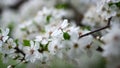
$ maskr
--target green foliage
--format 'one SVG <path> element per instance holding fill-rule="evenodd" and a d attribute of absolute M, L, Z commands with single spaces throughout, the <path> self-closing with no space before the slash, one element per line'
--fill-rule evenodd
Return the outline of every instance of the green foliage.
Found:
<path fill-rule="evenodd" d="M 7 63 L 3 63 L 3 60 L 6 60 L 4 59 L 2 59 L 2 55 L 0 53 L 0 68 L 8 68 L 6 67 L 10 64 L 14 65 L 18 63 L 16 61 L 11 59 L 12 58 L 9 58 Z M 19 66 L 19 64 L 14 68 L 26 68 L 26 64 L 20 64 Z"/>
<path fill-rule="evenodd" d="M 115 3 L 111 3 L 111 2 L 107 5 L 111 6 Z"/>
<path fill-rule="evenodd" d="M 117 5 L 116 6 L 120 8 L 120 2 L 119 2 L 115 4 Z"/>
<path fill-rule="evenodd" d="M 70 39 L 70 35 L 66 32 L 63 32 L 63 37 L 65 40 L 69 40 Z"/>
<path fill-rule="evenodd" d="M 8 35 L 8 36 L 12 36 L 12 32 L 14 28 L 14 23 L 12 22 L 10 23 L 9 23 L 7 27 L 11 30 L 10 31 Z"/>
<path fill-rule="evenodd" d="M 18 47 L 19 43 L 18 45 L 19 40 L 17 39 L 14 40 L 14 41 Z"/>
<path fill-rule="evenodd" d="M 49 51 L 48 50 L 49 41 L 45 46 L 45 48 L 44 46 L 45 51 Z"/>
<path fill-rule="evenodd" d="M 48 46 L 50 41 L 46 44 L 41 44 L 40 42 L 40 46 L 43 51 L 48 51 Z"/>
<path fill-rule="evenodd" d="M 83 26 L 82 29 L 85 30 L 91 30 L 91 27 L 89 26 Z"/>
<path fill-rule="evenodd" d="M 22 31 L 26 31 L 28 29 L 26 28 L 21 28 Z"/>
<path fill-rule="evenodd" d="M 50 15 L 49 14 L 46 18 L 46 21 L 49 23 L 52 16 Z"/>
<path fill-rule="evenodd" d="M 30 46 L 30 41 L 28 40 L 23 40 L 23 45 L 26 46 Z"/>
<path fill-rule="evenodd" d="M 120 8 L 120 2 L 114 3 L 110 2 L 108 5 L 110 6 L 115 5 L 119 8 Z"/>
<path fill-rule="evenodd" d="M 67 9 L 69 7 L 68 4 L 64 3 L 65 4 L 59 4 L 55 5 L 55 8 L 60 9 Z"/>

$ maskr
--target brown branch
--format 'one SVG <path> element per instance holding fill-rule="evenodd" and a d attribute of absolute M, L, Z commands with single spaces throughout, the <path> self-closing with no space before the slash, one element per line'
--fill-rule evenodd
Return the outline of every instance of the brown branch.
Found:
<path fill-rule="evenodd" d="M 25 59 L 25 53 L 17 47 L 15 47 L 16 51 L 16 53 L 21 53 L 24 57 L 18 60 L 24 61 Z"/>
<path fill-rule="evenodd" d="M 98 32 L 105 29 L 110 27 L 110 22 L 112 18 L 111 16 L 108 20 L 108 22 L 106 26 L 98 29 L 90 32 L 82 35 L 78 37 L 81 38 L 85 36 L 87 36 L 96 32 Z"/>
<path fill-rule="evenodd" d="M 17 47 L 14 49 L 16 49 L 16 53 L 21 53 L 24 57 L 25 55 L 25 53 Z"/>

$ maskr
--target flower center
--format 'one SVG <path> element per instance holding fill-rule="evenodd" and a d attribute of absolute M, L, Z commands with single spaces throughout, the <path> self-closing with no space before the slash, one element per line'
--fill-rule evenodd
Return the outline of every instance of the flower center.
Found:
<path fill-rule="evenodd" d="M 54 49 L 56 49 L 57 51 L 58 48 L 57 44 L 56 46 L 55 44 Z"/>
<path fill-rule="evenodd" d="M 86 47 L 88 49 L 92 48 L 90 47 L 92 46 L 88 44 Z"/>
<path fill-rule="evenodd" d="M 34 50 L 32 48 L 30 51 L 30 54 L 33 54 L 34 52 Z"/>
<path fill-rule="evenodd" d="M 10 45 L 8 45 L 8 49 L 11 49 L 13 47 Z"/>
<path fill-rule="evenodd" d="M 3 36 L 0 36 L 0 40 L 2 40 Z"/>
<path fill-rule="evenodd" d="M 120 38 L 117 34 L 116 37 L 115 35 L 113 39 L 116 41 L 119 41 L 120 39 Z"/>
<path fill-rule="evenodd" d="M 50 35 L 54 32 L 50 31 L 49 34 Z"/>
<path fill-rule="evenodd" d="M 78 48 L 78 44 L 76 42 L 73 47 L 76 48 Z"/>

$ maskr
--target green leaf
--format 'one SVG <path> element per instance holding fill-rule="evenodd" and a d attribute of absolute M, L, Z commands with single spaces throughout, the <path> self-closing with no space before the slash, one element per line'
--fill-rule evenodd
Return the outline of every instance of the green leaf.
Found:
<path fill-rule="evenodd" d="M 2 30 L 0 28 L 0 33 L 2 33 Z"/>
<path fill-rule="evenodd" d="M 18 44 L 19 46 L 18 41 L 20 40 L 16 39 L 14 41 L 18 47 Z"/>
<path fill-rule="evenodd" d="M 8 35 L 11 36 L 12 36 L 12 32 L 14 28 L 14 23 L 12 21 L 10 24 L 9 23 L 7 27 L 11 30 L 10 31 Z"/>
<path fill-rule="evenodd" d="M 45 33 L 46 32 L 44 28 L 43 30 L 42 28 L 41 33 Z"/>
<path fill-rule="evenodd" d="M 108 3 L 108 4 L 110 7 L 115 3 L 110 3 L 112 2 Z"/>
<path fill-rule="evenodd" d="M 60 9 L 67 9 L 69 7 L 68 4 L 64 3 L 65 4 L 59 4 L 55 5 L 55 8 Z"/>
<path fill-rule="evenodd" d="M 83 26 L 82 29 L 85 30 L 91 30 L 91 27 L 89 26 Z"/>
<path fill-rule="evenodd" d="M 46 18 L 46 21 L 49 23 L 52 16 L 50 15 L 49 14 Z"/>
<path fill-rule="evenodd" d="M 41 46 L 42 50 L 44 45 L 40 43 L 40 48 Z"/>
<path fill-rule="evenodd" d="M 23 40 L 23 45 L 26 46 L 30 46 L 30 40 Z"/>
<path fill-rule="evenodd" d="M 120 2 L 118 2 L 117 1 L 116 6 L 120 8 Z"/>
<path fill-rule="evenodd" d="M 26 31 L 28 29 L 26 28 L 21 28 L 22 31 Z"/>
<path fill-rule="evenodd" d="M 69 40 L 70 39 L 70 35 L 66 32 L 63 32 L 63 37 L 65 40 Z"/>
<path fill-rule="evenodd" d="M 50 42 L 50 41 L 45 45 L 44 50 L 47 51 L 48 51 L 48 46 Z"/>
<path fill-rule="evenodd" d="M 40 46 L 43 51 L 48 51 L 48 47 L 50 40 L 48 43 L 44 45 L 40 43 Z"/>
<path fill-rule="evenodd" d="M 112 5 L 116 5 L 119 9 L 120 7 L 120 2 L 114 3 L 110 2 L 108 5 L 111 7 Z"/>

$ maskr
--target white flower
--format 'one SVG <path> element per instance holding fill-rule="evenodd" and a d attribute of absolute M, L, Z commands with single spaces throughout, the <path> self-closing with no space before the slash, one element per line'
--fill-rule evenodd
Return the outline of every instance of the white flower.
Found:
<path fill-rule="evenodd" d="M 36 36 L 35 42 L 36 41 L 40 41 L 38 42 L 42 41 L 42 36 Z"/>
<path fill-rule="evenodd" d="M 64 33 L 59 29 L 60 30 L 57 29 L 52 32 L 51 36 L 55 38 L 56 37 L 57 38 L 61 38 L 62 37 L 62 33 Z"/>
<path fill-rule="evenodd" d="M 61 40 L 59 39 L 52 39 L 48 46 L 48 50 L 51 52 L 49 53 L 53 55 L 57 54 L 60 55 L 58 53 L 63 47 L 61 43 Z"/>
<path fill-rule="evenodd" d="M 4 42 L 8 39 L 9 35 L 8 37 L 9 29 L 8 28 L 4 30 L 2 30 L 1 34 L 2 32 L 2 37 L 1 35 L 2 38 L 0 39 Z"/>
<path fill-rule="evenodd" d="M 106 58 L 107 62 L 107 68 L 116 68 L 120 66 L 120 57 L 119 59 L 120 55 L 120 52 L 119 54 L 120 50 L 120 26 L 119 28 L 120 25 L 117 23 L 116 25 L 115 21 L 111 27 L 111 29 L 109 29 L 108 33 L 101 38 L 105 43 L 102 47 L 104 50 L 102 54 L 102 56 Z M 111 65 L 112 63 L 112 67 Z"/>
<path fill-rule="evenodd" d="M 82 38 L 75 40 L 77 41 L 72 41 L 68 42 L 70 46 L 73 46 L 71 47 L 70 48 L 70 49 L 68 53 L 68 55 L 72 58 L 80 58 L 80 56 L 84 53 L 90 57 L 92 56 L 92 51 L 93 47 L 92 49 L 93 46 L 91 45 L 93 38 L 91 36 L 87 36 Z M 71 42 L 72 42 L 72 43 L 71 44 Z"/>
<path fill-rule="evenodd" d="M 53 29 L 56 29 L 52 32 L 51 36 L 54 38 L 61 38 L 62 39 L 64 31 L 65 32 L 67 32 L 66 28 L 69 27 L 68 19 L 67 21 L 66 19 L 64 20 L 60 23 L 59 23 L 55 26 L 57 27 Z"/>
<path fill-rule="evenodd" d="M 61 23 L 62 24 L 58 26 L 62 29 L 66 28 L 69 24 L 67 19 L 63 20 L 63 22 Z"/>
<path fill-rule="evenodd" d="M 102 40 L 106 43 L 117 43 L 115 44 L 120 43 L 120 36 L 119 32 L 120 32 L 119 24 L 115 24 L 115 23 L 110 27 L 112 28 L 108 30 L 108 34 L 104 35 L 101 39 Z"/>
<path fill-rule="evenodd" d="M 39 43 L 37 42 L 34 43 L 33 41 L 30 41 L 30 47 L 28 46 L 23 48 L 23 50 L 25 54 L 25 60 L 28 61 L 32 62 L 33 64 L 36 60 L 40 59 L 41 55 L 38 51 L 39 47 Z"/>
<path fill-rule="evenodd" d="M 105 26 L 107 23 L 106 19 L 105 21 L 104 18 L 100 17 L 99 13 L 96 12 L 96 8 L 97 9 L 95 6 L 91 6 L 93 7 L 90 7 L 89 11 L 86 12 L 84 16 L 84 19 L 82 21 L 83 24 L 91 26 L 91 28 L 95 27 L 99 27 L 97 26 L 101 27 Z M 96 15 L 93 15 L 94 14 Z"/>
<path fill-rule="evenodd" d="M 49 61 L 50 57 L 49 53 L 45 51 L 46 52 L 43 52 L 40 60 L 42 64 L 45 64 Z"/>
<path fill-rule="evenodd" d="M 6 43 L 6 40 L 10 37 L 8 36 L 9 30 L 8 28 L 4 30 L 2 29 L 1 28 L 0 39 L 0 48 L 5 41 Z"/>
<path fill-rule="evenodd" d="M 57 20 L 61 20 L 63 16 L 68 15 L 68 14 L 65 10 L 59 9 L 59 10 L 54 8 L 50 8 L 42 7 L 44 8 L 40 11 L 39 11 L 37 15 L 34 19 L 34 21 L 37 21 L 35 22 L 41 25 L 41 27 L 47 25 L 45 24 L 49 25 L 49 23 L 53 23 L 57 21 Z"/>
<path fill-rule="evenodd" d="M 14 39 L 12 39 L 11 38 L 7 40 L 7 43 L 4 43 L 3 47 L 2 45 L 2 49 L 1 52 L 4 54 L 9 54 L 7 55 L 14 53 L 15 51 L 14 47 L 15 48 L 16 47 L 16 43 L 12 40 Z"/>
<path fill-rule="evenodd" d="M 116 2 L 113 0 L 102 0 L 100 1 L 102 2 L 98 3 L 97 7 L 98 6 L 96 10 L 97 10 L 98 14 L 102 17 L 107 20 L 109 18 L 115 16 L 117 16 L 117 13 L 118 15 L 120 11 L 118 6 L 117 6 L 113 3 L 118 3 L 120 1 L 116 1 Z"/>

